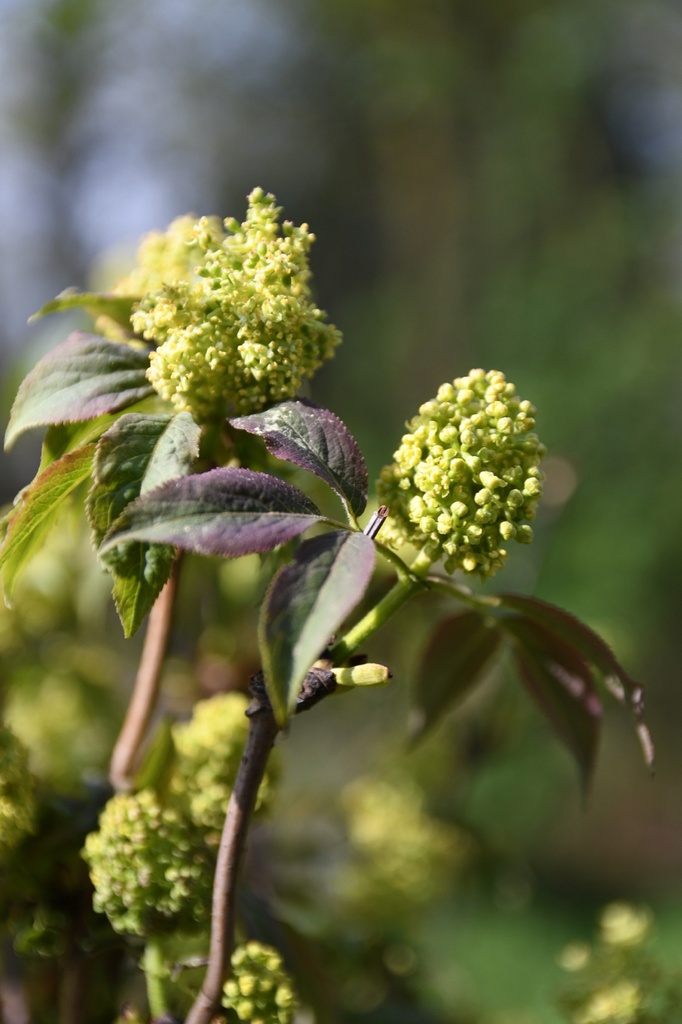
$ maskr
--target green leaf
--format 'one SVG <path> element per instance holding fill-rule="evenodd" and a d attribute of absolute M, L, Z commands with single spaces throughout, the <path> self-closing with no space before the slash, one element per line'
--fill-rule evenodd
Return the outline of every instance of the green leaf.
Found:
<path fill-rule="evenodd" d="M 0 552 L 0 573 L 7 598 L 11 596 L 18 573 L 42 543 L 49 531 L 55 523 L 64 501 L 78 485 L 90 476 L 95 456 L 95 444 L 89 444 L 70 452 L 41 472 L 21 494 L 17 508 L 10 516 L 8 527 Z"/>
<path fill-rule="evenodd" d="M 13 405 L 5 438 L 5 447 L 9 448 L 22 433 L 34 427 L 91 420 L 131 405 L 152 394 L 154 390 L 146 377 L 150 350 L 112 341 L 82 332 L 76 332 L 42 358 L 21 384 Z"/>
<path fill-rule="evenodd" d="M 164 716 L 157 727 L 152 740 L 139 769 L 135 776 L 133 787 L 135 791 L 151 788 L 162 798 L 165 796 L 172 769 L 176 759 L 176 750 L 173 735 L 173 719 Z"/>
<path fill-rule="evenodd" d="M 499 647 L 501 635 L 498 627 L 477 611 L 467 611 L 450 616 L 438 625 L 428 642 L 418 673 L 418 681 L 413 694 L 413 699 L 416 709 L 414 734 L 420 737 L 442 718 L 452 707 L 468 693 L 479 680 L 490 660 Z"/>
<path fill-rule="evenodd" d="M 39 472 L 63 455 L 86 443 L 96 440 L 122 416 L 121 412 L 106 413 L 94 419 L 80 422 L 55 424 L 47 426 L 43 440 Z M 130 408 L 130 412 L 146 415 L 164 414 L 167 407 L 158 395 L 154 394 L 136 403 Z"/>
<path fill-rule="evenodd" d="M 291 563 L 283 567 L 273 578 L 262 607 L 259 623 L 259 643 L 266 686 L 278 723 L 283 724 L 294 709 L 299 691 L 308 671 L 327 645 L 331 637 L 363 596 L 374 567 L 375 551 L 373 542 L 362 533 L 335 531 L 304 541 L 298 548 Z"/>
<path fill-rule="evenodd" d="M 88 495 L 87 510 L 95 542 L 98 546 L 131 501 L 166 482 L 190 473 L 198 455 L 200 430 L 188 412 L 176 416 L 124 414 L 103 434 L 97 445 L 92 486 Z M 126 636 L 132 635 L 144 619 L 170 574 L 174 555 L 173 546 L 131 542 L 116 547 L 101 557 L 114 578 L 114 599 Z"/>
<path fill-rule="evenodd" d="M 500 607 L 510 609 L 537 623 L 579 651 L 584 658 L 593 665 L 609 690 L 621 703 L 628 707 L 635 719 L 637 731 L 646 764 L 651 768 L 654 760 L 654 748 L 645 719 L 643 688 L 624 668 L 606 642 L 586 624 L 573 615 L 556 606 L 533 597 L 516 594 L 500 594 Z"/>
<path fill-rule="evenodd" d="M 140 296 L 122 296 L 103 293 L 80 293 L 73 289 L 67 289 L 41 307 L 37 312 L 30 317 L 29 324 L 47 315 L 76 308 L 83 308 L 94 317 L 105 315 L 127 329 L 131 330 L 131 316 L 133 307 L 139 300 Z"/>
<path fill-rule="evenodd" d="M 183 412 L 175 416 L 131 414 L 122 415 L 102 436 L 97 444 L 92 486 L 88 496 L 87 509 L 97 546 L 131 501 L 155 487 L 189 473 L 198 455 L 200 430 L 189 413 Z"/>
<path fill-rule="evenodd" d="M 595 763 L 599 737 L 602 710 L 589 663 L 577 648 L 546 628 L 541 624 L 523 616 L 510 616 L 500 623 L 513 639 L 513 650 L 520 677 L 534 701 L 545 715 L 556 733 L 576 759 L 582 776 L 583 788 L 587 789 Z"/>
<path fill-rule="evenodd" d="M 109 413 L 95 419 L 77 423 L 59 424 L 48 426 L 43 440 L 39 473 L 64 455 L 87 443 L 97 440 L 119 417 L 120 413 Z"/>
<path fill-rule="evenodd" d="M 153 606 L 161 590 L 170 577 L 174 559 L 174 548 L 168 546 L 130 543 L 119 546 L 102 559 L 113 578 L 112 597 L 126 637 L 132 636 L 143 622 Z"/>

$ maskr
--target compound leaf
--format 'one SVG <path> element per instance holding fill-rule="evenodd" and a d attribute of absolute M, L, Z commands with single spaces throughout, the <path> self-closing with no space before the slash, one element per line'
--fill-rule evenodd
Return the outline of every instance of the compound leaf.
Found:
<path fill-rule="evenodd" d="M 623 704 L 627 706 L 635 718 L 637 731 L 646 764 L 652 768 L 654 759 L 654 748 L 644 716 L 643 687 L 629 675 L 606 642 L 593 630 L 575 616 L 556 606 L 533 597 L 515 594 L 499 594 L 501 606 L 520 613 L 524 617 L 537 623 L 579 651 L 585 660 L 592 664 L 611 693 Z"/>

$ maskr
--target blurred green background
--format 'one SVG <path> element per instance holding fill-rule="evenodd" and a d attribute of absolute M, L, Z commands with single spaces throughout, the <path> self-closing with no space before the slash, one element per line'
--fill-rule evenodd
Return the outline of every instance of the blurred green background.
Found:
<path fill-rule="evenodd" d="M 499 1024 L 551 1024 L 550 995 L 560 973 L 553 957 L 567 940 L 590 932 L 597 908 L 614 897 L 649 901 L 656 910 L 662 945 L 672 950 L 682 936 L 681 690 L 678 651 L 681 571 L 682 311 L 682 8 L 671 0 L 320 0 L 1 0 L 0 5 L 0 362 L 5 420 L 17 382 L 41 352 L 67 334 L 66 318 L 25 327 L 27 317 L 62 288 L 105 285 L 132 254 L 138 236 L 186 211 L 242 216 L 246 195 L 256 183 L 275 193 L 289 219 L 309 222 L 318 236 L 312 259 L 318 301 L 345 334 L 344 346 L 313 382 L 314 398 L 344 418 L 366 452 L 372 478 L 395 449 L 404 423 L 439 385 L 475 366 L 500 368 L 538 408 L 538 431 L 549 447 L 546 492 L 533 546 L 514 552 L 504 577 L 487 586 L 535 593 L 578 614 L 599 631 L 644 684 L 658 755 L 657 779 L 646 776 L 629 722 L 612 709 L 592 793 L 583 806 L 573 770 L 511 679 L 493 680 L 420 751 L 403 753 L 411 669 L 437 605 L 406 613 L 371 649 L 392 666 L 396 679 L 387 691 L 325 706 L 299 722 L 282 746 L 287 772 L 279 825 L 284 850 L 325 847 L 325 814 L 335 792 L 361 772 L 406 772 L 420 781 L 432 813 L 465 829 L 477 851 L 446 897 L 398 928 L 399 944 L 417 950 L 411 996 L 436 1017 L 401 1016 L 383 1008 L 381 987 L 347 983 L 344 1020 L 489 1020 Z M 72 763 L 100 770 L 107 759 L 102 707 L 115 703 L 117 661 L 105 672 L 82 666 L 86 642 L 115 645 L 123 679 L 138 647 L 123 648 L 86 550 L 80 579 L 102 597 L 28 627 L 25 659 L 50 664 L 51 689 L 37 667 L 19 672 L 17 647 L 4 640 L 6 693 L 17 724 L 34 725 L 15 693 L 31 685 L 52 714 L 50 728 L 91 718 Z M 196 667 L 192 646 L 201 636 L 206 654 L 193 684 L 170 672 L 168 707 L 181 712 L 193 687 L 205 693 L 241 642 L 196 619 L 218 605 L 190 599 L 201 587 L 201 565 L 189 581 L 177 657 Z M 29 438 L 3 459 L 0 498 L 6 504 L 36 471 L 38 442 Z M 229 606 L 236 593 L 247 621 L 255 601 L 237 576 L 204 570 Z M 28 586 L 48 597 L 73 591 L 53 563 Z M 308 907 L 305 928 L 330 936 Z M 59 780 L 70 773 L 57 760 L 45 769 Z M 244 666 L 255 656 L 247 643 L 238 649 Z M 358 925 L 355 956 L 368 937 Z M 315 889 L 313 857 L 305 886 Z"/>

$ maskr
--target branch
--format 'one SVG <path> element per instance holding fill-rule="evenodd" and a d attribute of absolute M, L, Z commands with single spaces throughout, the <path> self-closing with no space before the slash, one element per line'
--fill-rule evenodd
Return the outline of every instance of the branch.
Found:
<path fill-rule="evenodd" d="M 180 556 L 176 556 L 170 578 L 160 593 L 150 613 L 142 654 L 131 699 L 122 728 L 113 751 L 110 766 L 109 779 L 116 791 L 125 791 L 131 788 L 139 750 L 148 728 L 156 703 L 163 664 L 167 650 L 180 566 Z"/>
<path fill-rule="evenodd" d="M 0 950 L 4 963 L 0 962 L 0 1019 L 8 1024 L 29 1024 L 29 1011 L 22 976 L 22 966 L 18 956 L 15 952 L 10 938 L 4 938 Z"/>
<path fill-rule="evenodd" d="M 236 884 L 244 852 L 249 824 L 268 759 L 279 729 L 269 706 L 261 705 L 250 718 L 249 732 L 229 803 L 218 855 L 213 893 L 209 962 L 202 988 L 184 1024 L 210 1024 L 219 1007 L 234 945 L 236 894 Z"/>

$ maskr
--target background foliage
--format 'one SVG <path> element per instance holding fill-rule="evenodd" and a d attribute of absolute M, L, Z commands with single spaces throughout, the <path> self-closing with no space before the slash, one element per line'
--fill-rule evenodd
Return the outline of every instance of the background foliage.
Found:
<path fill-rule="evenodd" d="M 546 495 L 534 545 L 515 552 L 503 584 L 569 607 L 599 630 L 646 686 L 659 754 L 659 777 L 652 787 L 640 764 L 628 723 L 612 714 L 589 805 L 583 809 L 571 767 L 511 679 L 496 681 L 422 747 L 404 756 L 405 692 L 433 604 L 398 620 L 373 646 L 372 657 L 392 665 L 396 686 L 355 700 L 332 702 L 300 720 L 283 746 L 284 780 L 270 837 L 285 916 L 324 946 L 319 985 L 330 971 L 339 985 L 344 1020 L 480 1020 L 522 1024 L 552 1020 L 549 993 L 561 973 L 552 956 L 568 939 L 590 933 L 597 906 L 619 896 L 654 903 L 664 946 L 680 934 L 679 663 L 676 640 L 680 536 L 679 186 L 681 153 L 680 14 L 674 4 L 647 0 L 460 0 L 257 0 L 104 4 L 103 0 L 6 1 L 1 5 L 0 186 L 0 354 L 6 409 L 20 377 L 65 330 L 48 319 L 27 332 L 25 318 L 64 286 L 105 286 L 119 274 L 138 235 L 184 212 L 236 214 L 256 182 L 275 192 L 294 222 L 308 221 L 319 238 L 312 257 L 319 302 L 345 334 L 344 346 L 315 381 L 315 399 L 342 415 L 368 455 L 372 478 L 396 447 L 406 418 L 443 382 L 475 365 L 498 365 L 539 408 L 538 430 L 550 449 Z M 43 554 L 0 623 L 3 697 L 8 717 L 31 748 L 35 771 L 76 794 L 105 763 L 138 649 L 122 645 L 101 577 L 75 526 Z M 218 568 L 204 561 L 190 570 L 165 690 L 167 711 L 183 715 L 196 695 L 243 683 L 256 666 L 248 641 L 262 592 L 247 563 Z M 358 798 L 357 776 L 373 778 L 379 806 L 402 822 L 435 817 L 438 895 L 399 889 L 411 873 L 370 840 L 355 841 L 372 800 Z M 0 485 L 5 502 L 33 475 L 36 442 L 23 439 L 10 454 Z M 217 609 L 230 628 L 202 630 Z"/>

